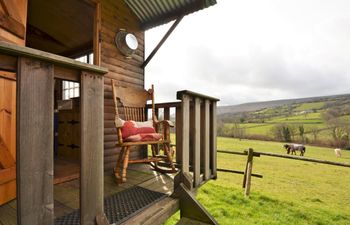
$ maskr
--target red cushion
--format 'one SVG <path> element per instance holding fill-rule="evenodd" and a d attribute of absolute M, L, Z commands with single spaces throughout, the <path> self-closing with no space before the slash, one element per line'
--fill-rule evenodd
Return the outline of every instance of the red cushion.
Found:
<path fill-rule="evenodd" d="M 131 142 L 148 141 L 157 141 L 161 139 L 162 139 L 162 134 L 156 133 L 139 133 L 141 134 L 132 135 L 124 139 L 124 141 Z"/>
<path fill-rule="evenodd" d="M 146 122 L 141 123 L 137 123 L 134 121 L 125 121 L 122 128 L 121 128 L 123 140 L 131 136 L 139 134 L 143 134 L 156 133 L 155 129 L 152 127 L 152 123 Z"/>

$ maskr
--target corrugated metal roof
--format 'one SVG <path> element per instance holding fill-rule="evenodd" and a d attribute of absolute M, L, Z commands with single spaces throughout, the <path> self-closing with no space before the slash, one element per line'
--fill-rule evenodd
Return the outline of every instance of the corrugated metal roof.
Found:
<path fill-rule="evenodd" d="M 146 30 L 153 27 L 164 24 L 180 17 L 208 7 L 216 4 L 216 0 L 124 0 L 131 9 L 135 15 L 139 18 L 142 28 Z"/>

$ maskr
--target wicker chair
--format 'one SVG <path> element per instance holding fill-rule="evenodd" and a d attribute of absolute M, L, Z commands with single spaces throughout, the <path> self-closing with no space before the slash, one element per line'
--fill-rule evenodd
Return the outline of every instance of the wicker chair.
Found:
<path fill-rule="evenodd" d="M 171 140 L 170 139 L 170 128 L 172 125 L 171 121 L 166 120 L 158 121 L 155 114 L 154 95 L 154 91 L 153 87 L 147 91 L 143 89 L 139 89 L 119 86 L 116 81 L 112 80 L 112 84 L 113 98 L 115 106 L 115 124 L 118 136 L 117 146 L 122 148 L 121 149 L 114 172 L 115 176 L 117 179 L 118 183 L 126 181 L 126 170 L 129 163 L 143 163 L 150 162 L 154 169 L 161 172 L 170 173 L 176 172 L 173 162 L 174 151 L 170 147 Z M 127 141 L 123 140 L 122 131 L 124 122 L 123 119 L 127 121 L 147 121 L 146 110 L 145 106 L 148 100 L 152 100 L 152 123 L 156 132 L 162 134 L 162 138 L 158 140 L 146 141 Z M 129 159 L 130 151 L 132 146 L 140 146 L 143 145 L 151 145 L 152 153 L 152 157 L 148 157 L 143 159 L 131 160 Z M 157 164 L 161 161 L 165 161 L 170 167 L 162 167 Z M 160 154 L 159 147 L 161 146 L 163 150 L 163 154 Z M 122 164 L 122 172 L 119 171 Z M 138 150 L 141 148 L 135 148 Z"/>

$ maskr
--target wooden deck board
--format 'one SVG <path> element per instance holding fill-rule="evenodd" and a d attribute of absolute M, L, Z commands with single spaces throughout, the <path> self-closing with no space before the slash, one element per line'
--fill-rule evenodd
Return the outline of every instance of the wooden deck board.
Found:
<path fill-rule="evenodd" d="M 112 171 L 105 172 L 104 177 L 104 196 L 106 197 L 134 186 L 138 186 L 146 188 L 150 190 L 161 192 L 170 195 L 173 190 L 173 175 L 169 175 L 161 174 L 152 170 L 148 164 L 131 164 L 127 172 L 127 182 L 119 185 L 117 185 L 116 180 Z M 69 213 L 79 208 L 79 191 L 80 183 L 79 179 L 78 179 L 54 185 L 54 194 L 55 218 L 59 217 Z M 14 200 L 0 207 L 0 225 L 16 225 L 16 201 Z M 160 211 L 169 210 L 172 212 L 178 207 L 178 203 L 168 199 L 167 201 L 162 201 L 151 207 L 151 211 L 156 209 L 158 207 Z M 133 221 L 143 219 L 142 212 L 131 219 Z M 165 208 L 165 203 L 170 204 Z M 162 214 L 163 217 L 168 214 Z M 147 208 L 145 211 L 150 212 Z M 150 219 L 146 215 L 146 219 Z M 161 202 L 164 202 L 163 206 Z"/>

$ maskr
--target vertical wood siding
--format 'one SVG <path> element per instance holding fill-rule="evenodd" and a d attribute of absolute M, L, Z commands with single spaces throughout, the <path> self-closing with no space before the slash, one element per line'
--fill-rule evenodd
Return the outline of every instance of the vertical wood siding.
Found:
<path fill-rule="evenodd" d="M 104 159 L 105 169 L 108 170 L 114 167 L 120 149 L 115 147 L 116 140 L 116 130 L 114 126 L 114 105 L 112 97 L 111 79 L 117 80 L 121 85 L 139 88 L 144 88 L 144 71 L 140 66 L 142 65 L 144 58 L 144 32 L 140 29 L 138 20 L 125 3 L 121 0 L 102 0 L 101 3 L 101 49 L 101 66 L 109 69 L 109 73 L 105 75 L 104 92 Z M 119 29 L 125 29 L 130 32 L 134 33 L 137 38 L 139 45 L 138 49 L 131 59 L 128 59 L 123 56 L 116 47 L 114 43 L 114 39 L 116 34 Z M 132 151 L 131 158 L 137 158 L 141 156 L 141 152 L 137 151 Z"/>

